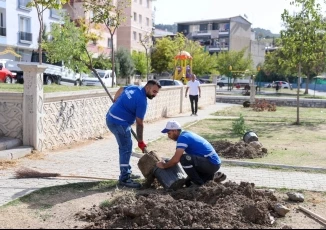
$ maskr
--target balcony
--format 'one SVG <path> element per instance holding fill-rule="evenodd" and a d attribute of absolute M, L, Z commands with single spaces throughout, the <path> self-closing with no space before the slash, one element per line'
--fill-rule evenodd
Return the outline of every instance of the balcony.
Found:
<path fill-rule="evenodd" d="M 207 48 L 209 48 L 208 50 L 211 52 L 227 51 L 229 50 L 229 46 L 227 45 L 222 46 L 222 47 L 219 45 L 211 45 Z"/>
<path fill-rule="evenodd" d="M 19 35 L 19 42 L 24 43 L 26 43 L 31 44 L 32 42 L 32 33 L 22 32 L 20 30 Z"/>
<path fill-rule="evenodd" d="M 2 27 L 0 27 L 0 36 L 6 36 L 6 28 Z"/>
<path fill-rule="evenodd" d="M 33 9 L 31 7 L 27 7 L 27 5 L 30 1 L 31 3 L 31 0 L 18 0 L 18 7 L 21 9 L 30 11 Z"/>

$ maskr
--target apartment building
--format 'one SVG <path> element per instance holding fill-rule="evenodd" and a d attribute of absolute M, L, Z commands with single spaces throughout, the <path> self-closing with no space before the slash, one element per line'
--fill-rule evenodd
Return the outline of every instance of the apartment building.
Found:
<path fill-rule="evenodd" d="M 0 52 L 1 54 L 0 59 L 8 59 L 26 61 L 31 61 L 31 55 L 32 51 L 38 49 L 39 29 L 39 23 L 36 9 L 26 7 L 27 3 L 31 0 L 0 0 Z M 51 25 L 51 23 L 56 23 L 60 22 L 60 15 L 57 10 L 53 9 L 49 9 L 44 12 L 44 23 L 48 32 Z M 12 52 L 2 52 L 9 49 L 12 50 L 16 53 L 20 55 L 20 57 Z"/>
<path fill-rule="evenodd" d="M 205 50 L 211 53 L 218 53 L 222 51 L 239 51 L 246 47 L 246 54 L 251 53 L 254 61 L 254 66 L 256 66 L 264 61 L 265 52 L 260 52 L 263 46 L 258 42 L 253 39 L 252 34 L 251 23 L 245 18 L 241 16 L 235 16 L 235 17 L 196 21 L 180 22 L 177 23 L 177 32 L 182 33 L 189 39 L 200 42 L 201 45 L 205 47 Z"/>
<path fill-rule="evenodd" d="M 152 31 L 153 27 L 152 0 L 131 0 L 131 6 L 125 9 L 126 21 L 118 28 L 117 32 L 117 36 L 118 40 L 117 43 L 117 47 L 124 47 L 131 51 L 137 51 L 146 52 L 140 41 L 145 39 L 143 37 L 150 35 Z"/>
<path fill-rule="evenodd" d="M 97 57 L 98 55 L 103 54 L 108 57 L 112 56 L 111 55 L 111 47 L 112 41 L 111 36 L 108 29 L 104 24 L 102 25 L 91 25 L 89 33 L 94 33 L 101 36 L 100 37 L 101 39 L 89 43 L 87 48 L 93 55 L 93 57 Z M 84 19 L 88 22 L 90 22 L 92 18 L 93 14 L 93 12 L 88 11 L 87 12 L 83 6 L 83 1 L 81 0 L 70 0 L 69 4 L 65 4 L 63 8 L 65 10 L 72 20 Z M 114 50 L 117 45 L 117 33 L 115 33 L 113 37 L 113 42 Z M 112 4 L 116 4 L 116 0 L 112 2 L 114 3 Z"/>

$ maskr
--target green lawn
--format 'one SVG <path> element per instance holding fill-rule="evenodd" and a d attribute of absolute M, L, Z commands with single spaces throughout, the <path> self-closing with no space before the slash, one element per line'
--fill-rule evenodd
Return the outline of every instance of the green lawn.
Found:
<path fill-rule="evenodd" d="M 242 113 L 248 131 L 253 130 L 257 135 L 261 144 L 269 151 L 266 157 L 253 159 L 240 159 L 245 161 L 265 163 L 282 164 L 295 166 L 326 167 L 326 154 L 325 150 L 326 134 L 326 109 L 314 108 L 300 108 L 300 115 L 301 125 L 295 125 L 296 117 L 296 108 L 288 107 L 277 107 L 277 112 L 256 112 L 249 108 L 244 108 L 241 106 L 235 106 L 215 113 L 216 118 L 202 120 L 197 123 L 184 129 L 192 131 L 204 137 L 209 141 L 226 140 L 230 141 L 234 143 L 240 141 L 244 135 L 237 135 L 232 132 L 232 124 Z M 175 142 L 171 141 L 166 136 L 148 144 L 148 149 L 160 149 L 160 155 L 170 157 L 174 154 L 175 146 Z"/>
<path fill-rule="evenodd" d="M 53 84 L 51 85 L 44 85 L 44 93 L 59 92 L 75 91 L 86 90 L 99 89 L 103 89 L 103 87 L 101 86 L 69 86 Z M 15 92 L 22 93 L 23 91 L 23 84 L 10 84 L 0 83 L 0 92 Z"/>

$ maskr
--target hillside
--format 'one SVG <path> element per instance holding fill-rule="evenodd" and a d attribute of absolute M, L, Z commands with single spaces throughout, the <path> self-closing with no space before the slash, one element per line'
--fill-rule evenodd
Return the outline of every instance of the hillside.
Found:
<path fill-rule="evenodd" d="M 156 24 L 155 27 L 156 29 L 165 30 L 163 31 L 167 30 L 166 31 L 174 33 L 174 34 L 177 33 L 177 25 L 175 24 L 170 25 L 168 24 Z"/>
<path fill-rule="evenodd" d="M 262 37 L 267 39 L 275 37 L 276 38 L 280 37 L 280 34 L 274 34 L 269 30 L 268 30 L 261 28 L 252 28 L 252 31 L 253 29 L 256 33 L 256 37 L 257 39 L 258 35 L 262 35 Z"/>

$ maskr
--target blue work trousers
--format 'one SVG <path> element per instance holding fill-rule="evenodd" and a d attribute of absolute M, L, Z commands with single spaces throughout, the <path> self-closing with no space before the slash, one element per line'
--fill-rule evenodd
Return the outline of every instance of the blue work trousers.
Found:
<path fill-rule="evenodd" d="M 117 141 L 119 148 L 119 155 L 120 173 L 119 180 L 122 181 L 129 179 L 131 172 L 130 160 L 132 152 L 132 145 L 131 130 L 131 126 L 125 126 L 112 123 L 107 120 L 106 122 L 109 129 L 114 135 Z"/>

